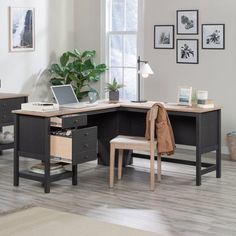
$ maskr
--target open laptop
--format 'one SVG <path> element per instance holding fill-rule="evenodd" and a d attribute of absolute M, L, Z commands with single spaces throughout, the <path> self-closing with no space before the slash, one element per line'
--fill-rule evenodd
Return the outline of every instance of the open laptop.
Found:
<path fill-rule="evenodd" d="M 65 108 L 74 108 L 74 109 L 78 108 L 82 108 L 87 106 L 89 104 L 86 102 L 79 102 L 77 98 L 71 85 L 69 84 L 65 85 L 63 85 L 51 86 L 51 89 L 54 96 L 56 100 L 57 104 L 59 104 L 60 107 Z"/>

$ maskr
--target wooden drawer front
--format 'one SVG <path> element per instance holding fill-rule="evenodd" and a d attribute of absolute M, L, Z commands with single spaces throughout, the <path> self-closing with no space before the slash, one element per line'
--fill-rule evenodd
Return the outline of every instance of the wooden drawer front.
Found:
<path fill-rule="evenodd" d="M 64 129 L 77 127 L 82 126 L 86 126 L 87 124 L 87 115 L 83 114 L 84 115 L 74 114 L 73 115 L 69 115 L 58 117 L 52 117 L 51 120 L 51 126 L 58 127 L 60 127 Z"/>
<path fill-rule="evenodd" d="M 0 100 L 0 122 L 3 123 L 9 123 L 14 121 L 14 117 L 12 113 L 11 112 L 12 110 L 16 110 L 21 108 L 21 103 L 23 103 L 25 102 L 25 98 L 23 96 L 22 98 L 18 98 L 6 99 Z"/>
<path fill-rule="evenodd" d="M 72 160 L 72 139 L 70 138 L 58 136 L 52 135 L 50 137 L 50 152 L 51 156 L 58 157 L 65 159 Z"/>
<path fill-rule="evenodd" d="M 75 164 L 79 164 L 84 163 L 90 161 L 96 160 L 97 159 L 97 155 L 96 150 L 90 150 L 92 151 L 83 152 L 79 153 L 77 157 L 74 158 L 72 163 Z"/>

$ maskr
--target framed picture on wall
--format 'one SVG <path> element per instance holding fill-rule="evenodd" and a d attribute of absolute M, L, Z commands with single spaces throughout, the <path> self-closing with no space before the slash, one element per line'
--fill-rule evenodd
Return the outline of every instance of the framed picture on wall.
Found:
<path fill-rule="evenodd" d="M 191 106 L 192 96 L 192 87 L 186 86 L 179 86 L 178 89 L 177 103 L 181 105 L 184 105 Z"/>
<path fill-rule="evenodd" d="M 10 25 L 9 29 L 10 47 L 10 51 L 14 52 L 15 51 L 33 51 L 35 48 L 35 41 L 34 28 L 35 20 L 34 18 L 35 12 L 34 8 L 16 7 L 10 7 L 9 12 L 10 10 Z"/>
<path fill-rule="evenodd" d="M 180 35 L 197 35 L 198 33 L 198 10 L 177 10 L 176 16 L 177 20 L 177 34 Z"/>
<path fill-rule="evenodd" d="M 225 24 L 202 24 L 202 49 L 225 49 Z"/>
<path fill-rule="evenodd" d="M 174 47 L 174 25 L 154 25 L 154 49 L 173 49 Z"/>
<path fill-rule="evenodd" d="M 198 54 L 198 39 L 177 39 L 176 44 L 176 61 L 177 63 L 190 64 L 197 64 L 199 63 Z"/>

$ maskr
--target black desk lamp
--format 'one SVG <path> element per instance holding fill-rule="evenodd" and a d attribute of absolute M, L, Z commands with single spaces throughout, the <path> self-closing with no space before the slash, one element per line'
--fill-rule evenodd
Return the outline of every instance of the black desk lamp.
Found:
<path fill-rule="evenodd" d="M 139 56 L 137 61 L 138 65 L 138 100 L 133 101 L 131 102 L 142 103 L 147 101 L 145 100 L 141 100 L 140 96 L 141 92 L 141 88 L 140 84 L 141 76 L 141 74 L 143 78 L 148 78 L 148 77 L 150 74 L 154 74 L 149 64 L 148 65 L 148 61 L 144 61 L 140 59 L 140 56 Z M 142 65 L 141 67 L 141 63 L 143 63 Z"/>

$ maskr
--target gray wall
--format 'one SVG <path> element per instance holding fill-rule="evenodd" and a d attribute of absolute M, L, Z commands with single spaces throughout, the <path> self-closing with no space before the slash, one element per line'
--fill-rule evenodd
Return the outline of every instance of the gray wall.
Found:
<path fill-rule="evenodd" d="M 236 108 L 235 104 L 236 98 L 236 82 L 236 29 L 235 25 L 236 21 L 236 0 L 230 0 L 221 1 L 213 0 L 177 0 L 179 1 L 168 0 L 164 1 L 160 0 L 147 0 L 145 6 L 145 17 L 144 48 L 145 58 L 149 60 L 154 70 L 155 74 L 151 79 L 145 80 L 144 95 L 147 99 L 155 99 L 163 101 L 176 101 L 177 89 L 178 85 L 184 85 L 193 86 L 194 89 L 208 90 L 210 98 L 214 99 L 215 103 L 223 106 L 222 117 L 222 140 L 225 144 L 225 137 L 226 133 L 236 129 Z M 163 50 L 153 49 L 153 25 L 158 24 L 172 24 L 176 25 L 176 10 L 181 9 L 199 9 L 199 24 L 216 23 L 226 23 L 226 29 L 225 40 L 226 50 L 199 50 L 199 65 L 180 64 L 176 64 L 176 54 L 175 50 Z M 201 39 L 201 26 L 199 36 L 177 36 L 177 38 L 186 38 Z"/>
<path fill-rule="evenodd" d="M 75 0 L 75 36 L 75 47 L 83 51 L 86 50 L 95 50 L 97 54 L 95 60 L 98 64 L 100 62 L 101 46 L 101 40 L 100 42 L 101 37 L 100 33 L 101 31 L 101 27 L 100 20 L 101 16 L 100 9 L 101 9 L 100 0 Z M 100 89 L 100 82 L 97 83 L 92 86 L 98 90 Z"/>

